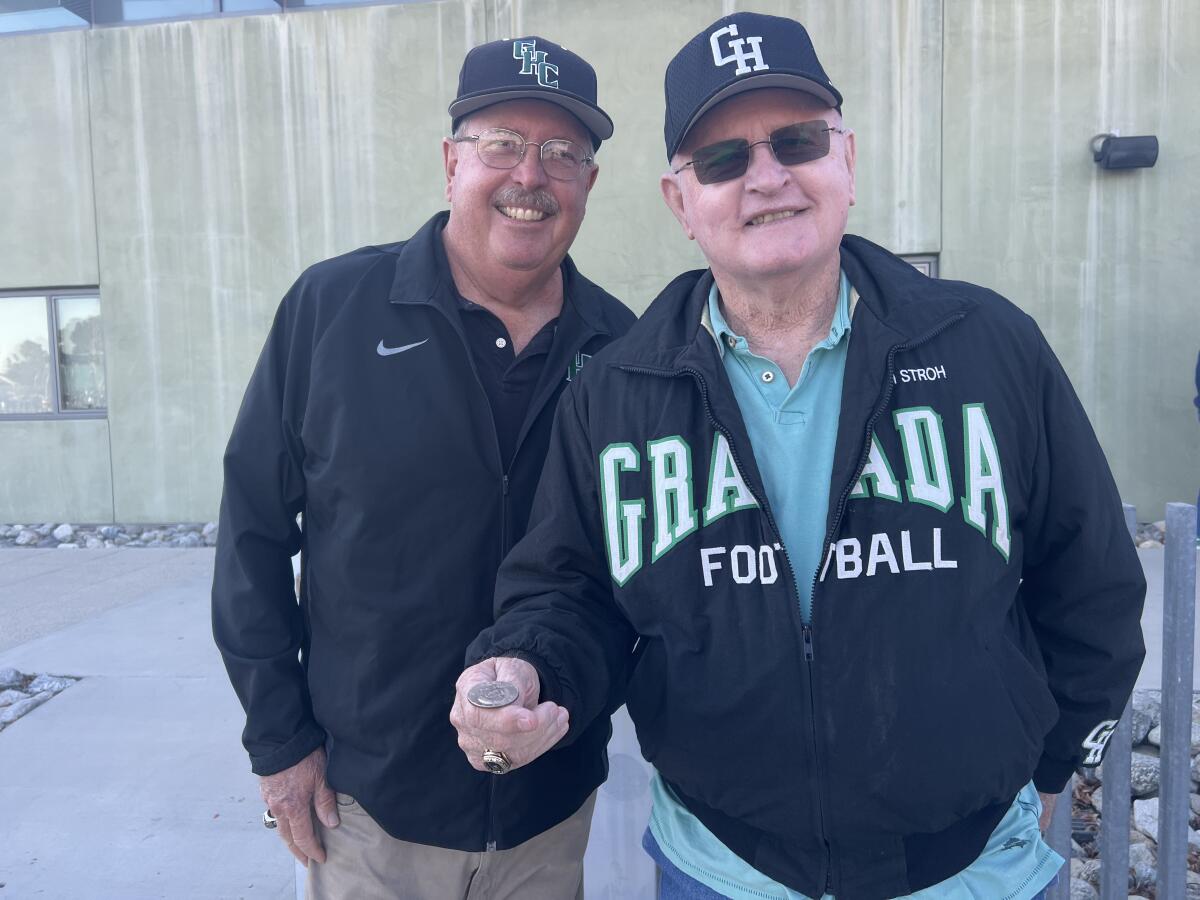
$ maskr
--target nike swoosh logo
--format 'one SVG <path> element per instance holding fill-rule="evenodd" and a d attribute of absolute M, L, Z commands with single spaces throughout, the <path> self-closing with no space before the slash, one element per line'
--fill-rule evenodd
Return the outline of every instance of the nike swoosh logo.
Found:
<path fill-rule="evenodd" d="M 422 341 L 402 346 L 391 348 L 385 347 L 384 343 L 381 339 L 376 349 L 379 356 L 384 357 L 401 353 L 420 346 L 428 342 L 429 338 Z"/>

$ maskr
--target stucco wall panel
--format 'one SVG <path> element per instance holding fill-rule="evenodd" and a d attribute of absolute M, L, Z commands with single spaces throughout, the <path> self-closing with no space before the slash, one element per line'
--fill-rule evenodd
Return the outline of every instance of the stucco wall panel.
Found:
<path fill-rule="evenodd" d="M 186 22 L 94 31 L 90 41 L 98 200 L 118 518 L 125 521 L 214 517 L 221 485 L 220 459 L 240 398 L 280 298 L 306 265 L 359 246 L 403 239 L 443 203 L 440 140 L 448 125 L 443 111 L 455 91 L 459 62 L 478 29 L 471 5 L 445 3 L 378 7 Z"/>
<path fill-rule="evenodd" d="M 14 37 L 0 36 L 0 125 L 3 129 L 0 158 L 0 289 L 54 286 L 89 286 L 97 283 L 96 237 L 90 152 L 85 35 L 79 32 Z"/>
<path fill-rule="evenodd" d="M 101 419 L 0 421 L 0 522 L 30 524 L 67 521 L 89 524 L 111 522 L 113 518 L 108 423 Z"/>
<path fill-rule="evenodd" d="M 1071 377 L 1094 424 L 1126 500 L 1138 504 L 1141 519 L 1160 519 L 1165 501 L 1194 498 L 1200 458 L 1192 379 L 1200 337 L 1196 292 L 1200 263 L 1196 248 L 1194 212 L 1200 202 L 1200 117 L 1195 115 L 1195 86 L 1200 83 L 1200 6 L 1179 3 L 1063 2 L 977 0 L 946 5 L 944 275 L 986 283 L 1010 297 L 1038 320 Z M 1122 172 L 1103 171 L 1092 161 L 1088 141 L 1097 132 L 1158 135 L 1161 155 L 1155 168 Z"/>

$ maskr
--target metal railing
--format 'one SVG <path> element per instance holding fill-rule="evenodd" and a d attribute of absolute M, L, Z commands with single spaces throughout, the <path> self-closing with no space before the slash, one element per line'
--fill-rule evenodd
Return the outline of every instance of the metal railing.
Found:
<path fill-rule="evenodd" d="M 1164 552 L 1160 774 L 1157 870 L 1157 897 L 1182 899 L 1186 893 L 1190 781 L 1195 617 L 1197 507 L 1185 503 L 1170 503 L 1166 510 L 1166 540 Z M 1103 805 L 1099 838 L 1100 878 L 1100 900 L 1125 900 L 1129 895 L 1129 863 L 1131 807 L 1132 707 L 1128 703 L 1107 749 L 1103 765 Z M 1075 780 L 1073 776 L 1059 798 L 1047 836 L 1049 844 L 1067 861 L 1056 884 L 1047 893 L 1047 900 L 1070 900 L 1072 846 L 1071 811 Z M 1136 533 L 1136 515 L 1133 506 L 1125 505 L 1125 515 L 1132 539 Z"/>

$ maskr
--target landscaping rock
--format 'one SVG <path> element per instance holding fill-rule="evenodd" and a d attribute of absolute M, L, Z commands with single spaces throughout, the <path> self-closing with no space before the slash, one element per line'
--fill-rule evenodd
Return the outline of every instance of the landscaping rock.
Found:
<path fill-rule="evenodd" d="M 1200 751 L 1200 725 L 1194 722 L 1191 724 L 1190 747 L 1190 753 L 1194 755 Z M 1156 747 L 1161 747 L 1162 729 L 1161 724 L 1151 729 L 1148 733 L 1146 741 Z"/>
<path fill-rule="evenodd" d="M 1134 752 L 1131 761 L 1131 792 L 1134 797 L 1142 798 L 1154 795 L 1158 792 L 1160 783 L 1160 762 L 1158 758 L 1144 753 Z"/>
<path fill-rule="evenodd" d="M 1133 807 L 1133 821 L 1139 831 L 1151 838 L 1157 840 L 1159 824 L 1159 798 L 1155 797 L 1148 799 L 1135 801 Z"/>
<path fill-rule="evenodd" d="M 1161 708 L 1161 691 L 1140 690 L 1133 693 L 1132 704 L 1132 742 L 1134 746 L 1144 742 L 1150 730 L 1160 724 Z"/>
<path fill-rule="evenodd" d="M 1071 876 L 1073 881 L 1080 879 L 1089 883 L 1098 890 L 1100 886 L 1101 860 L 1097 858 L 1080 860 L 1072 860 Z"/>
<path fill-rule="evenodd" d="M 1148 844 L 1140 844 L 1130 848 L 1130 888 L 1134 890 L 1144 889 L 1155 885 L 1157 881 L 1157 872 L 1155 854 Z M 1157 800 L 1153 801 L 1157 804 Z"/>
<path fill-rule="evenodd" d="M 6 707 L 24 699 L 28 699 L 30 695 L 19 690 L 13 689 L 7 689 L 0 692 L 0 708 Z"/>
<path fill-rule="evenodd" d="M 61 691 L 75 683 L 75 679 L 67 677 L 40 674 L 31 682 L 27 690 L 34 694 L 46 691 L 57 693 Z"/>

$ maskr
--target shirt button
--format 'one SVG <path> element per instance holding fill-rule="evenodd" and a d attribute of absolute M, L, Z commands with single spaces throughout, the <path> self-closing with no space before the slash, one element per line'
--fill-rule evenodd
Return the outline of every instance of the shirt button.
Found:
<path fill-rule="evenodd" d="M 507 345 L 506 339 L 502 337 L 498 337 L 495 342 L 496 347 L 500 349 L 504 349 Z"/>
<path fill-rule="evenodd" d="M 737 339 L 731 335 L 726 338 L 728 346 L 731 348 L 736 348 L 737 344 Z"/>
<path fill-rule="evenodd" d="M 769 370 L 762 372 L 761 378 L 763 382 L 768 384 L 773 382 L 775 377 L 773 372 Z"/>

